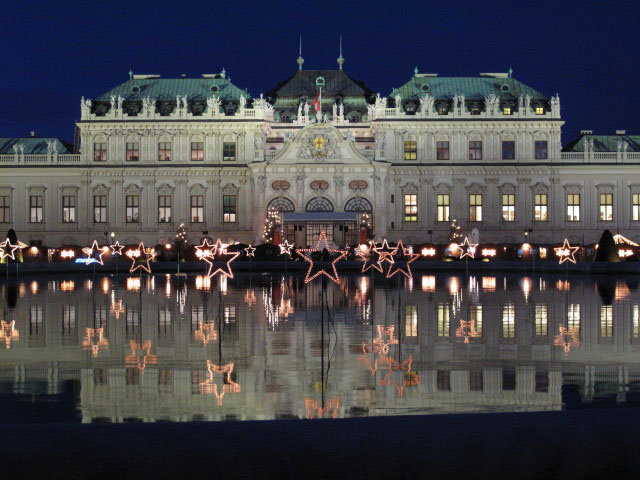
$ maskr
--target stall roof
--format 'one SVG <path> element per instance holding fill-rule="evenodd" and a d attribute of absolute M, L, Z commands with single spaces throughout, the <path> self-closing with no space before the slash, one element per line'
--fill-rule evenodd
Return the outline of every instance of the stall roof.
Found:
<path fill-rule="evenodd" d="M 283 222 L 310 221 L 357 221 L 357 212 L 285 212 L 283 215 Z"/>

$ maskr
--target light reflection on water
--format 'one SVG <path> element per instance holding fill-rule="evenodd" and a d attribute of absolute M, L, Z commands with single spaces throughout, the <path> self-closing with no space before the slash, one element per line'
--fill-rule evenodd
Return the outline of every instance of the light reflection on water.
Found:
<path fill-rule="evenodd" d="M 553 410 L 605 404 L 620 405 L 638 404 L 640 388 L 640 294 L 636 278 L 492 275 L 418 275 L 413 279 L 392 279 L 363 275 L 345 276 L 340 284 L 326 283 L 326 311 L 322 309 L 322 281 L 304 285 L 302 277 L 254 274 L 221 281 L 200 276 L 109 276 L 23 277 L 0 280 L 0 405 L 10 401 L 35 401 L 36 405 L 72 403 L 74 413 L 56 421 L 172 421 L 293 418 L 334 418 L 360 415 Z M 4 422 L 30 420 L 14 417 L 3 406 Z"/>

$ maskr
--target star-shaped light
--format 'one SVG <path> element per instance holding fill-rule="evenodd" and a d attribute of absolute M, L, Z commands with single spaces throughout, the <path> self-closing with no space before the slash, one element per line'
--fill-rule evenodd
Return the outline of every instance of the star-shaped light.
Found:
<path fill-rule="evenodd" d="M 131 354 L 125 357 L 125 366 L 128 367 L 138 368 L 143 375 L 146 365 L 157 364 L 158 360 L 157 356 L 150 353 L 151 347 L 151 341 L 148 340 L 141 344 L 136 343 L 135 340 L 130 340 L 130 344 Z"/>
<path fill-rule="evenodd" d="M 125 312 L 125 309 L 122 300 L 118 300 L 117 302 L 113 302 L 110 310 L 115 316 L 116 320 L 119 319 L 119 315 Z"/>
<path fill-rule="evenodd" d="M 456 330 L 456 337 L 464 338 L 464 344 L 470 344 L 470 338 L 475 338 L 479 336 L 475 326 L 475 321 L 471 320 L 470 321 L 461 320 L 460 325 Z"/>
<path fill-rule="evenodd" d="M 85 247 L 82 249 L 83 253 L 87 255 L 87 260 L 88 258 L 87 264 L 94 263 L 99 263 L 100 265 L 104 265 L 102 257 L 105 253 L 103 249 L 98 246 L 97 240 L 94 239 L 93 243 L 92 243 L 91 247 Z M 97 257 L 98 258 L 94 257 L 94 253 L 97 253 Z"/>
<path fill-rule="evenodd" d="M 412 253 L 411 249 L 407 248 L 403 246 L 402 240 L 399 240 L 397 244 L 396 249 L 393 254 L 391 258 L 394 261 L 389 265 L 389 269 L 386 277 L 390 278 L 394 275 L 399 272 L 403 274 L 408 278 L 412 278 L 412 273 L 410 268 L 410 264 L 418 258 L 419 254 Z M 406 270 L 396 264 L 394 260 L 406 261 Z M 396 259 L 392 258 L 397 255 Z"/>
<path fill-rule="evenodd" d="M 95 329 L 91 328 L 86 328 L 86 335 L 82 341 L 82 345 L 83 349 L 91 350 L 93 356 L 95 359 L 98 355 L 100 349 L 108 348 L 109 343 L 108 339 L 104 338 L 104 328 L 98 328 Z"/>
<path fill-rule="evenodd" d="M 231 377 L 234 367 L 234 363 L 232 362 L 221 366 L 214 364 L 209 360 L 207 360 L 208 379 L 205 381 L 199 384 L 200 392 L 204 394 L 214 394 L 217 400 L 217 405 L 222 405 L 223 398 L 226 393 L 236 393 L 240 392 L 240 385 L 233 381 Z M 213 379 L 214 374 L 218 374 L 222 375 L 223 383 L 222 388 L 218 392 L 218 385 Z"/>
<path fill-rule="evenodd" d="M 374 269 L 382 273 L 383 271 L 382 267 L 380 263 L 380 257 L 375 250 L 375 248 L 371 248 L 364 244 L 361 244 L 356 250 L 356 256 L 358 257 L 358 261 L 363 261 L 362 271 L 363 273 L 369 270 Z M 372 252 L 377 255 L 377 259 L 374 261 L 374 256 Z"/>
<path fill-rule="evenodd" d="M 329 248 L 325 230 L 321 231 L 316 244 L 315 248 L 307 249 L 296 249 L 296 253 L 310 264 L 304 282 L 308 283 L 320 275 L 324 275 L 335 283 L 339 283 L 339 277 L 336 268 L 336 263 L 346 257 L 349 251 Z M 337 253 L 338 255 L 331 263 L 333 275 L 325 270 L 323 269 L 314 269 L 315 265 L 313 260 L 309 254 L 322 251 L 325 247 L 329 253 Z M 321 243 L 323 247 L 321 250 Z"/>
<path fill-rule="evenodd" d="M 389 326 L 377 325 L 377 335 L 373 342 L 372 346 L 375 353 L 379 353 L 385 355 L 388 353 L 390 345 L 398 344 L 398 341 L 394 334 L 395 326 Z"/>
<path fill-rule="evenodd" d="M 214 253 L 216 248 L 215 244 L 209 243 L 209 239 L 205 238 L 202 244 L 195 247 L 196 253 L 196 257 L 201 260 L 203 260 L 209 263 L 207 259 L 211 258 Z"/>
<path fill-rule="evenodd" d="M 124 245 L 120 245 L 118 240 L 116 243 L 108 247 L 111 249 L 111 255 L 122 255 L 122 251 L 124 247 Z"/>
<path fill-rule="evenodd" d="M 247 257 L 254 257 L 256 248 L 249 244 L 250 245 L 246 248 L 244 248 L 245 253 Z"/>
<path fill-rule="evenodd" d="M 20 247 L 19 243 L 15 245 L 11 243 L 9 238 L 6 238 L 4 242 L 0 243 L 0 259 L 8 258 L 15 261 L 15 253 Z"/>
<path fill-rule="evenodd" d="M 305 405 L 307 413 L 307 417 L 310 419 L 317 418 L 326 418 L 326 416 L 329 412 L 331 414 L 331 418 L 336 418 L 339 410 L 340 403 L 340 399 L 339 395 L 332 399 L 327 401 L 324 407 L 320 406 L 316 400 L 308 398 L 305 398 Z"/>
<path fill-rule="evenodd" d="M 15 327 L 15 320 L 9 321 L 11 322 L 0 321 L 0 340 L 5 340 L 5 346 L 7 349 L 11 348 L 12 341 L 17 341 L 19 338 L 19 331 Z"/>
<path fill-rule="evenodd" d="M 130 273 L 132 273 L 139 269 L 146 271 L 147 273 L 151 273 L 151 268 L 149 262 L 155 257 L 155 253 L 153 251 L 149 252 L 145 249 L 143 241 L 142 240 L 139 244 L 137 249 L 127 251 L 126 254 L 132 261 L 132 265 L 130 269 Z"/>
<path fill-rule="evenodd" d="M 467 257 L 467 256 L 473 259 L 475 256 L 477 244 L 473 244 L 469 242 L 469 237 L 465 237 L 465 239 L 461 247 L 459 244 L 456 249 L 460 252 L 460 259 Z"/>
<path fill-rule="evenodd" d="M 393 257 L 397 251 L 397 247 L 393 248 L 390 247 L 386 239 L 384 239 L 380 247 L 373 247 L 372 250 L 375 251 L 378 256 L 378 262 L 380 265 L 384 262 L 388 262 L 390 264 L 394 263 Z"/>
<path fill-rule="evenodd" d="M 207 275 L 209 279 L 219 273 L 224 277 L 234 278 L 234 276 L 230 265 L 240 254 L 240 252 L 228 252 L 222 243 L 220 239 L 217 239 L 215 246 L 206 253 L 207 250 L 203 249 L 202 259 L 209 264 Z"/>
<path fill-rule="evenodd" d="M 286 239 L 283 243 L 279 244 L 280 252 L 280 254 L 284 255 L 285 254 L 291 257 L 291 249 L 295 246 L 293 243 L 289 243 Z"/>
<path fill-rule="evenodd" d="M 218 338 L 217 332 L 215 328 L 215 322 L 207 323 L 199 322 L 199 327 L 194 333 L 194 337 L 197 342 L 201 342 L 205 346 L 210 342 L 215 342 Z"/>
<path fill-rule="evenodd" d="M 380 385 L 389 385 L 393 386 L 397 393 L 399 398 L 402 398 L 404 390 L 407 386 L 415 386 L 419 384 L 419 378 L 416 372 L 411 371 L 413 359 L 411 355 L 407 360 L 399 362 L 391 358 L 388 357 L 384 360 L 387 362 L 388 372 L 381 378 Z M 393 372 L 400 372 L 403 382 L 399 384 L 396 380 L 397 375 Z"/>
<path fill-rule="evenodd" d="M 564 350 L 565 354 L 568 354 L 571 348 L 575 346 L 580 346 L 580 342 L 577 331 L 574 327 L 567 328 L 563 326 L 559 326 L 559 333 L 554 338 L 553 342 L 555 346 L 562 346 Z"/>
<path fill-rule="evenodd" d="M 559 258 L 559 264 L 566 262 L 564 261 L 569 261 L 575 264 L 576 262 L 575 255 L 580 248 L 581 247 L 572 247 L 569 242 L 565 237 L 563 246 L 561 247 L 554 248 L 555 253 Z"/>

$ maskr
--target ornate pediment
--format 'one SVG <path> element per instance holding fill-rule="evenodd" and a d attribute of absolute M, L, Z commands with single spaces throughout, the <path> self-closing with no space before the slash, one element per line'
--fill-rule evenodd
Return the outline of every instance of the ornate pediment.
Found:
<path fill-rule="evenodd" d="M 93 193 L 96 194 L 106 194 L 109 192 L 109 188 L 106 185 L 102 184 L 98 184 L 93 187 Z"/>
<path fill-rule="evenodd" d="M 233 184 L 231 183 L 225 185 L 222 190 L 223 194 L 237 194 L 239 190 L 239 187 L 237 187 Z"/>

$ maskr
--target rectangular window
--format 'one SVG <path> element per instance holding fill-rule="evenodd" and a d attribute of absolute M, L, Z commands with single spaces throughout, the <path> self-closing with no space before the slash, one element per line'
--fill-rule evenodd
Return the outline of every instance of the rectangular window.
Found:
<path fill-rule="evenodd" d="M 417 142 L 415 141 L 404 141 L 404 160 L 416 160 L 417 158 Z"/>
<path fill-rule="evenodd" d="M 137 142 L 127 142 L 126 145 L 126 161 L 139 161 L 139 143 Z"/>
<path fill-rule="evenodd" d="M 502 194 L 502 220 L 506 222 L 515 222 L 515 194 Z"/>
<path fill-rule="evenodd" d="M 546 159 L 548 158 L 548 154 L 547 141 L 545 140 L 543 141 L 535 141 L 535 159 Z"/>
<path fill-rule="evenodd" d="M 437 154 L 436 158 L 438 159 L 436 160 L 449 160 L 449 141 L 437 141 L 436 144 Z"/>
<path fill-rule="evenodd" d="M 438 106 L 437 109 L 438 115 L 447 115 L 448 111 L 447 107 L 445 106 Z"/>
<path fill-rule="evenodd" d="M 63 305 L 63 311 L 62 324 L 60 334 L 62 345 L 77 345 L 76 315 L 76 307 L 73 305 Z"/>
<path fill-rule="evenodd" d="M 191 223 L 200 223 L 204 222 L 204 195 L 191 195 L 190 199 Z"/>
<path fill-rule="evenodd" d="M 171 223 L 171 195 L 158 195 L 158 223 Z"/>
<path fill-rule="evenodd" d="M 640 194 L 632 194 L 632 220 L 635 221 L 640 221 Z"/>
<path fill-rule="evenodd" d="M 505 160 L 514 160 L 515 158 L 515 141 L 502 141 L 502 159 Z"/>
<path fill-rule="evenodd" d="M 98 142 L 94 143 L 94 161 L 97 162 L 106 162 L 107 160 L 107 144 L 103 142 Z"/>
<path fill-rule="evenodd" d="M 547 194 L 534 194 L 534 221 L 546 222 L 548 218 L 547 215 L 548 203 L 548 199 Z"/>
<path fill-rule="evenodd" d="M 581 317 L 580 308 L 580 304 L 569 304 L 567 308 L 567 328 L 573 330 L 578 336 L 580 333 Z"/>
<path fill-rule="evenodd" d="M 598 196 L 600 197 L 599 220 L 602 221 L 613 221 L 613 194 L 609 193 L 602 193 Z"/>
<path fill-rule="evenodd" d="M 483 309 L 482 305 L 472 305 L 470 311 L 470 320 L 472 325 L 475 329 L 478 338 L 483 336 Z"/>
<path fill-rule="evenodd" d="M 600 308 L 600 337 L 610 339 L 613 337 L 613 311 L 611 305 L 602 305 Z"/>
<path fill-rule="evenodd" d="M 161 161 L 170 161 L 171 159 L 171 153 L 172 147 L 171 142 L 159 142 L 158 145 L 158 160 Z"/>
<path fill-rule="evenodd" d="M 405 308 L 405 337 L 417 337 L 418 333 L 417 334 L 418 317 L 417 310 L 417 306 L 413 305 L 406 305 Z"/>
<path fill-rule="evenodd" d="M 571 222 L 575 222 L 580 221 L 580 194 L 567 194 L 567 221 Z"/>
<path fill-rule="evenodd" d="M 94 207 L 94 223 L 103 223 L 107 222 L 107 195 L 94 195 L 93 199 Z"/>
<path fill-rule="evenodd" d="M 469 144 L 469 160 L 482 160 L 482 141 L 470 141 Z"/>
<path fill-rule="evenodd" d="M 62 223 L 75 223 L 76 219 L 76 196 L 66 196 L 62 196 Z"/>
<path fill-rule="evenodd" d="M 10 197 L 8 196 L 0 196 L 0 223 L 10 223 L 10 205 L 9 201 Z"/>
<path fill-rule="evenodd" d="M 234 142 L 224 142 L 223 145 L 223 161 L 235 161 L 236 159 L 236 143 Z"/>
<path fill-rule="evenodd" d="M 548 331 L 548 319 L 547 304 L 535 304 L 535 336 L 546 336 Z"/>
<path fill-rule="evenodd" d="M 223 195 L 223 223 L 236 223 L 236 195 Z"/>
<path fill-rule="evenodd" d="M 417 194 L 404 194 L 404 222 L 417 222 L 418 211 L 417 208 Z"/>
<path fill-rule="evenodd" d="M 29 197 L 30 215 L 30 223 L 43 223 L 43 196 L 39 195 L 34 195 Z"/>
<path fill-rule="evenodd" d="M 502 334 L 503 338 L 507 339 L 511 339 L 515 338 L 515 306 L 513 302 L 509 302 L 503 306 L 502 319 Z"/>
<path fill-rule="evenodd" d="M 139 195 L 126 195 L 126 223 L 139 223 Z"/>
<path fill-rule="evenodd" d="M 506 115 L 510 115 L 512 114 L 512 110 L 511 107 L 503 107 L 503 114 Z"/>
<path fill-rule="evenodd" d="M 191 161 L 203 161 L 204 159 L 204 142 L 191 142 Z"/>
<path fill-rule="evenodd" d="M 450 312 L 448 303 L 439 303 L 437 307 L 437 337 L 450 337 L 450 317 L 449 312 Z"/>
<path fill-rule="evenodd" d="M 545 107 L 536 107 L 535 110 L 536 115 L 543 115 L 545 113 L 544 108 Z"/>
<path fill-rule="evenodd" d="M 437 194 L 437 222 L 448 222 L 450 218 L 449 219 L 450 205 L 450 194 Z"/>
<path fill-rule="evenodd" d="M 482 194 L 469 194 L 469 221 L 482 221 Z"/>

